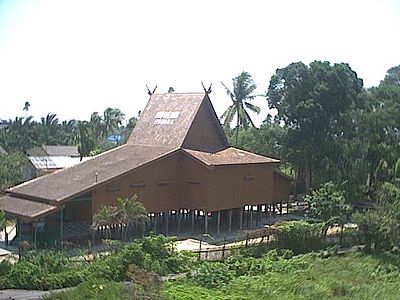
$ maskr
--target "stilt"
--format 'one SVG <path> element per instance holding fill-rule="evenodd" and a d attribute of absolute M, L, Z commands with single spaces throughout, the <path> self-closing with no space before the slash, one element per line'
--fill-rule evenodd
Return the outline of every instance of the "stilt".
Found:
<path fill-rule="evenodd" d="M 168 235 L 169 227 L 169 219 L 170 215 L 169 211 L 165 213 L 165 220 L 166 232 L 165 230 L 166 234 L 167 235 Z"/>
<path fill-rule="evenodd" d="M 195 215 L 195 211 L 193 208 L 191 211 L 191 230 L 192 234 L 194 231 L 194 227 Z"/>
<path fill-rule="evenodd" d="M 158 213 L 156 213 L 154 217 L 153 224 L 153 229 L 155 236 L 157 233 L 157 225 Z"/>
<path fill-rule="evenodd" d="M 207 212 L 204 212 L 205 221 L 204 225 L 205 223 L 204 233 L 207 234 L 208 234 L 208 216 Z"/>
<path fill-rule="evenodd" d="M 258 210 L 257 219 L 256 225 L 259 226 L 261 225 L 262 221 L 262 205 L 257 205 Z"/>
<path fill-rule="evenodd" d="M 217 234 L 219 237 L 220 233 L 220 219 L 221 211 L 218 211 L 217 216 Z"/>
<path fill-rule="evenodd" d="M 228 232 L 231 233 L 232 221 L 232 215 L 233 211 L 231 208 L 228 212 L 229 216 L 228 221 Z"/>
<path fill-rule="evenodd" d="M 238 218 L 240 218 L 239 223 L 239 230 L 242 230 L 243 228 L 243 208 L 242 206 L 239 210 L 240 217 Z"/>
<path fill-rule="evenodd" d="M 37 228 L 36 223 L 33 223 L 34 229 L 34 249 L 37 250 Z"/>
<path fill-rule="evenodd" d="M 283 205 L 282 200 L 279 205 L 279 212 L 281 216 L 283 213 Z"/>
<path fill-rule="evenodd" d="M 253 227 L 253 205 L 251 205 L 250 208 L 250 229 L 254 228 Z"/>
<path fill-rule="evenodd" d="M 177 213 L 177 233 L 180 233 L 181 227 L 181 219 L 183 214 L 179 211 L 181 210 L 178 210 Z"/>
<path fill-rule="evenodd" d="M 63 230 L 64 232 L 63 228 L 64 224 L 63 225 L 64 219 L 63 221 L 64 217 L 63 219 L 64 214 L 63 209 L 60 212 L 60 243 L 62 242 L 63 238 Z"/>

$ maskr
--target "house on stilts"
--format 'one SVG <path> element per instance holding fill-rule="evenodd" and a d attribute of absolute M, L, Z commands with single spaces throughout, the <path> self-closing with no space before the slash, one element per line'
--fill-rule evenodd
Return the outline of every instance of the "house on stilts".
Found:
<path fill-rule="evenodd" d="M 136 193 L 149 213 L 151 221 L 148 230 L 158 233 L 173 234 L 183 231 L 214 234 L 222 231 L 232 231 L 244 228 L 244 224 L 253 224 L 253 211 L 256 218 L 266 208 L 288 202 L 291 179 L 278 171 L 279 160 L 273 159 L 230 147 L 211 103 L 207 92 L 201 93 L 180 93 L 152 94 L 127 143 L 96 156 L 72 167 L 57 171 L 10 188 L 0 201 L 0 208 L 17 219 L 17 239 L 35 241 L 52 246 L 57 245 L 63 240 L 89 236 L 89 230 L 94 215 L 103 205 L 115 205 L 117 197 L 130 197 Z"/>

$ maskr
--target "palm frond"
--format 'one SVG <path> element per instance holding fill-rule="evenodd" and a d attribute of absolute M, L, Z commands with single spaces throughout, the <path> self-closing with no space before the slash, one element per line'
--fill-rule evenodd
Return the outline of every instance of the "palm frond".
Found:
<path fill-rule="evenodd" d="M 259 107 L 248 102 L 244 102 L 244 104 L 247 108 L 253 112 L 257 113 L 258 114 L 259 114 L 261 110 L 260 107 Z"/>

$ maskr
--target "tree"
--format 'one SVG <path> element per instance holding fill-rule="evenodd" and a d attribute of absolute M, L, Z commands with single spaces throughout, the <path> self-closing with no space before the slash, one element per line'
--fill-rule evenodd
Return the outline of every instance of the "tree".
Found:
<path fill-rule="evenodd" d="M 371 209 L 366 212 L 359 212 L 353 215 L 353 220 L 358 226 L 362 234 L 367 251 L 373 251 L 371 250 L 380 251 L 388 250 L 393 246 L 398 246 L 400 241 L 400 187 L 388 182 L 383 184 L 379 193 L 379 201 L 377 209 Z"/>
<path fill-rule="evenodd" d="M 111 236 L 110 225 L 118 223 L 117 218 L 117 207 L 113 206 L 104 206 L 99 209 L 95 215 L 94 214 L 92 227 L 95 231 L 96 230 L 101 226 L 105 226 L 106 228 L 106 238 L 111 238 Z"/>
<path fill-rule="evenodd" d="M 137 196 L 136 194 L 129 198 L 117 198 L 117 218 L 120 222 L 126 226 L 125 237 L 130 234 L 131 226 L 140 226 L 143 230 L 145 225 L 150 221 L 147 211 L 143 205 L 143 204 L 137 201 Z"/>
<path fill-rule="evenodd" d="M 0 194 L 4 193 L 6 189 L 19 183 L 22 181 L 22 170 L 27 160 L 23 154 L 16 152 L 7 154 L 0 156 Z"/>
<path fill-rule="evenodd" d="M 341 226 L 342 231 L 345 223 L 350 212 L 350 207 L 346 203 L 343 191 L 339 190 L 335 184 L 331 182 L 327 182 L 321 186 L 321 187 L 305 197 L 305 201 L 308 203 L 308 207 L 307 216 L 313 218 L 318 219 L 325 223 L 324 230 L 324 236 L 326 236 L 327 231 L 329 227 L 338 224 Z"/>
<path fill-rule="evenodd" d="M 31 105 L 27 100 L 24 105 L 23 110 L 25 113 L 26 115 Z"/>
<path fill-rule="evenodd" d="M 277 110 L 276 121 L 283 122 L 288 132 L 287 140 L 288 150 L 288 160 L 299 168 L 300 179 L 304 181 L 306 194 L 308 193 L 313 185 L 313 174 L 318 167 L 323 158 L 336 156 L 341 150 L 343 139 L 353 132 L 354 125 L 352 115 L 352 111 L 359 105 L 363 84 L 362 80 L 358 78 L 356 73 L 345 63 L 331 65 L 329 62 L 314 61 L 308 66 L 300 62 L 291 64 L 282 69 L 278 69 L 272 77 L 268 88 L 267 97 L 269 108 Z"/>
<path fill-rule="evenodd" d="M 238 141 L 239 129 L 242 128 L 246 129 L 251 125 L 255 127 L 253 122 L 247 110 L 247 109 L 258 114 L 260 113 L 260 108 L 249 102 L 257 96 L 253 94 L 257 87 L 249 73 L 243 71 L 242 73 L 232 79 L 233 83 L 233 93 L 227 88 L 225 84 L 221 82 L 226 91 L 227 95 L 231 97 L 232 103 L 220 118 L 223 120 L 223 126 L 225 129 L 229 129 L 234 118 L 236 115 L 236 146 L 238 145 Z"/>
<path fill-rule="evenodd" d="M 79 136 L 78 140 L 79 142 L 78 146 L 78 150 L 80 154 L 81 161 L 83 157 L 89 156 L 89 155 L 95 148 L 95 143 L 91 134 L 90 127 L 89 123 L 86 121 L 79 121 L 78 124 Z"/>

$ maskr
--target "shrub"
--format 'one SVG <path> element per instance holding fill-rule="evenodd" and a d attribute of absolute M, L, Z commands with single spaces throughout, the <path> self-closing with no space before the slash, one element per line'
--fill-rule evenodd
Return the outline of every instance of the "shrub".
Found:
<path fill-rule="evenodd" d="M 296 254 L 304 253 L 312 251 L 321 249 L 323 247 L 323 243 L 321 235 L 322 224 L 318 223 L 314 223 L 314 224 L 303 221 L 291 221 L 287 222 L 282 222 L 275 225 L 278 230 L 277 237 L 277 244 L 280 249 L 290 249 Z"/>

